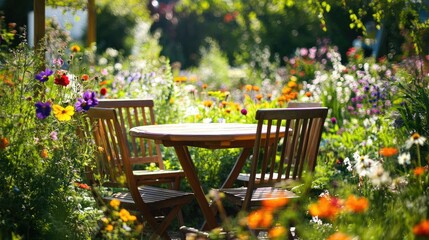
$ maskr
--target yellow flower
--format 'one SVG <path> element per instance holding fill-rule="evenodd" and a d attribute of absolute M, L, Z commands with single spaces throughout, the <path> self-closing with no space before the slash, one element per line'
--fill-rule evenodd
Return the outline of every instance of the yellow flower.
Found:
<path fill-rule="evenodd" d="M 115 208 L 119 207 L 120 203 L 120 201 L 116 199 L 112 199 L 114 200 L 111 200 L 109 204 L 110 204 L 111 207 Z"/>
<path fill-rule="evenodd" d="M 70 49 L 72 52 L 80 52 L 81 48 L 77 45 L 72 45 Z"/>
<path fill-rule="evenodd" d="M 125 222 L 127 222 L 129 219 L 131 215 L 130 214 L 126 209 L 121 209 L 119 213 L 119 217 Z"/>
<path fill-rule="evenodd" d="M 106 231 L 111 232 L 113 229 L 113 225 L 110 224 L 106 226 L 105 229 Z"/>
<path fill-rule="evenodd" d="M 52 107 L 55 117 L 60 121 L 67 121 L 71 120 L 71 116 L 73 116 L 75 112 L 75 110 L 73 106 L 68 106 L 65 108 L 64 108 L 61 106 L 56 104 Z"/>

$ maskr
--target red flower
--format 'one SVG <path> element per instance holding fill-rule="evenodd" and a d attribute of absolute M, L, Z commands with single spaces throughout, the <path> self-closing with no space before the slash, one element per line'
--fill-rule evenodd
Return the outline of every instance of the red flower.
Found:
<path fill-rule="evenodd" d="M 101 88 L 100 91 L 100 95 L 105 96 L 107 93 L 107 89 L 105 88 Z"/>
<path fill-rule="evenodd" d="M 67 77 L 66 73 L 61 73 L 63 74 L 56 75 L 55 80 L 55 84 L 63 86 L 67 86 L 70 82 L 68 77 Z"/>

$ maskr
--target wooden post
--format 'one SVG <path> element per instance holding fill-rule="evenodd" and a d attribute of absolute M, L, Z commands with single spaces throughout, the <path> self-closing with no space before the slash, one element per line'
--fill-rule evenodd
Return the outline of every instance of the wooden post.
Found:
<path fill-rule="evenodd" d="M 36 49 L 38 49 L 45 34 L 45 0 L 34 0 L 34 45 Z"/>
<path fill-rule="evenodd" d="M 88 0 L 88 25 L 87 38 L 87 42 L 88 46 L 90 46 L 94 43 L 96 43 L 96 15 L 95 4 L 95 0 Z"/>

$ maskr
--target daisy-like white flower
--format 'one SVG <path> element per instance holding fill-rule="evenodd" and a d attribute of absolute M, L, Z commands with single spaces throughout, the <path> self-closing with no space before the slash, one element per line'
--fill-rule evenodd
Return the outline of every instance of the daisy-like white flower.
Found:
<path fill-rule="evenodd" d="M 376 169 L 374 169 L 378 163 L 378 162 L 375 161 L 371 159 L 366 155 L 362 156 L 360 156 L 356 162 L 355 167 L 356 170 L 359 175 L 360 176 L 364 177 L 365 176 L 370 176 L 373 172 Z"/>
<path fill-rule="evenodd" d="M 370 177 L 371 181 L 374 186 L 389 185 L 391 182 L 392 181 L 390 177 L 389 172 L 385 171 L 382 165 L 381 164 L 377 164 L 377 165 L 371 173 L 369 177 Z"/>
<path fill-rule="evenodd" d="M 417 133 L 413 133 L 410 138 L 406 141 L 406 148 L 409 149 L 414 144 L 423 146 L 426 140 L 426 138 Z"/>
<path fill-rule="evenodd" d="M 398 163 L 401 165 L 407 164 L 408 165 L 410 164 L 411 156 L 409 152 L 405 153 L 403 153 L 398 156 Z"/>

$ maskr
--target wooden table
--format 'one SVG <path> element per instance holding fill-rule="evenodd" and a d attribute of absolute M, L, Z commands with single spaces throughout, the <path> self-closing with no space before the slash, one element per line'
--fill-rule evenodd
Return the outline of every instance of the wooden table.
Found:
<path fill-rule="evenodd" d="M 130 130 L 131 136 L 153 139 L 157 142 L 165 146 L 174 148 L 187 179 L 206 220 L 204 231 L 218 227 L 214 212 L 210 207 L 195 170 L 195 166 L 191 158 L 188 148 L 189 146 L 213 149 L 236 148 L 242 148 L 242 151 L 228 177 L 221 187 L 231 187 L 234 182 L 237 178 L 246 160 L 250 154 L 255 141 L 257 124 L 221 123 L 190 123 L 188 124 L 170 124 L 141 126 L 135 127 Z"/>

